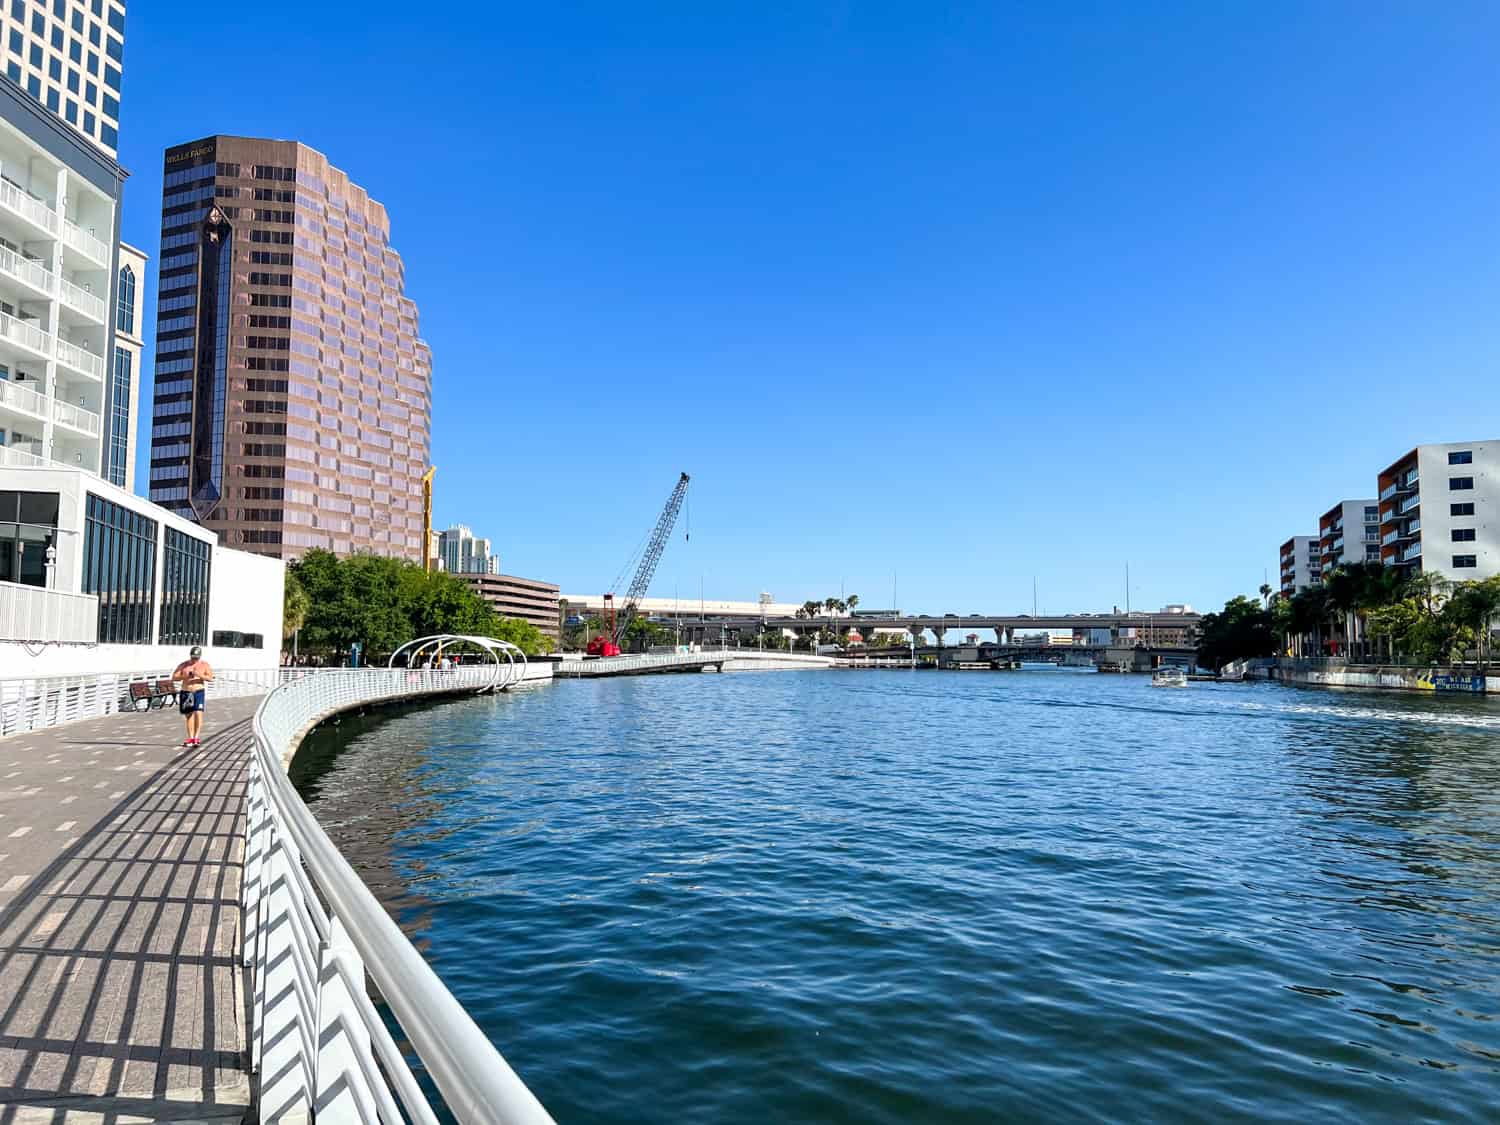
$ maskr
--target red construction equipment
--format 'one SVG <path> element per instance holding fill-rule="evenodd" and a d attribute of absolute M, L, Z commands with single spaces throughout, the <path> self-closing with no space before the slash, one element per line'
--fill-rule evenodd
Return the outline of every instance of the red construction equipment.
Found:
<path fill-rule="evenodd" d="M 604 615 L 605 633 L 591 640 L 586 647 L 586 654 L 596 656 L 613 656 L 621 654 L 621 642 L 638 612 L 639 604 L 648 589 L 685 499 L 690 479 L 687 473 L 683 472 L 661 513 L 648 540 L 617 618 L 613 592 L 604 594 Z"/>

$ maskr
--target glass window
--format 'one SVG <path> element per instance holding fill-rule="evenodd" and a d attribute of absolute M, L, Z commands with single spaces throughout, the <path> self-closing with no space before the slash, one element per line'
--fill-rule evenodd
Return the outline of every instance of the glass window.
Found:
<path fill-rule="evenodd" d="M 69 58 L 71 62 L 81 65 L 82 59 L 82 44 L 80 40 L 72 39 L 69 44 Z"/>
<path fill-rule="evenodd" d="M 166 645 L 187 645 L 204 643 L 206 639 L 211 546 L 209 542 L 185 534 L 169 527 L 166 531 L 164 555 L 162 614 L 159 643 Z"/>
<path fill-rule="evenodd" d="M 95 114 L 89 110 L 85 110 L 83 114 L 83 129 L 86 134 L 92 135 L 95 133 L 96 121 Z"/>
<path fill-rule="evenodd" d="M 35 98 L 40 98 L 41 94 L 41 87 L 39 78 L 35 75 L 31 75 L 27 77 L 27 91 Z"/>
<path fill-rule="evenodd" d="M 111 29 L 117 32 L 123 36 L 125 29 L 125 17 L 124 12 L 112 7 L 111 7 L 108 17 L 108 23 Z"/>
<path fill-rule="evenodd" d="M 48 109 L 56 113 L 60 103 L 60 92 L 55 88 L 48 88 L 46 95 L 45 102 Z"/>
<path fill-rule="evenodd" d="M 1472 516 L 1475 512 L 1475 507 L 1474 502 L 1450 503 L 1450 516 Z"/>
<path fill-rule="evenodd" d="M 1453 465 L 1472 464 L 1472 451 L 1451 451 L 1448 455 L 1448 464 Z"/>
<path fill-rule="evenodd" d="M 11 51 L 18 56 L 24 55 L 23 40 L 22 32 L 18 29 L 11 29 L 9 36 L 9 46 Z"/>
<path fill-rule="evenodd" d="M 122 61 L 123 49 L 123 44 L 121 40 L 113 36 L 106 36 L 105 51 L 106 55 L 118 63 Z"/>
<path fill-rule="evenodd" d="M 12 61 L 7 63 L 6 70 L 7 77 L 18 84 L 22 81 L 22 77 L 20 65 Z"/>
<path fill-rule="evenodd" d="M 121 85 L 121 77 L 119 68 L 113 65 L 105 64 L 103 78 L 105 85 L 119 93 Z"/>
<path fill-rule="evenodd" d="M 1452 566 L 1456 569 L 1469 568 L 1473 568 L 1477 566 L 1477 556 L 1473 555 L 1456 555 L 1452 557 Z"/>
<path fill-rule="evenodd" d="M 63 30 L 61 26 L 53 26 L 50 35 L 50 42 L 52 47 L 59 52 L 63 51 L 65 39 Z"/>
<path fill-rule="evenodd" d="M 133 356 L 130 351 L 117 346 L 114 355 L 114 368 L 109 410 L 110 416 L 106 468 L 107 479 L 121 488 L 126 486 L 130 412 L 132 399 Z"/>
<path fill-rule="evenodd" d="M 101 111 L 105 115 L 119 120 L 119 102 L 117 98 L 105 92 L 102 100 Z"/>
<path fill-rule="evenodd" d="M 64 118 L 71 124 L 77 124 L 78 115 L 78 109 L 76 101 L 72 99 L 68 99 L 65 104 L 64 111 Z"/>
<path fill-rule="evenodd" d="M 84 26 L 84 15 L 82 9 L 78 9 L 71 12 L 70 25 L 74 31 L 82 34 Z"/>
<path fill-rule="evenodd" d="M 62 71 L 62 64 L 60 59 L 54 57 L 48 60 L 48 76 L 54 81 L 61 81 Z"/>
<path fill-rule="evenodd" d="M 67 74 L 66 87 L 68 92 L 75 95 L 79 93 L 80 85 L 80 76 L 77 71 L 70 68 Z"/>
<path fill-rule="evenodd" d="M 135 331 L 135 303 L 136 279 L 133 269 L 129 264 L 119 271 L 117 313 L 117 330 L 133 335 Z"/>
<path fill-rule="evenodd" d="M 24 0 L 11 0 L 10 6 L 10 10 L 12 18 L 19 22 L 24 23 L 26 10 L 26 6 Z"/>
<path fill-rule="evenodd" d="M 1476 540 L 1476 529 L 1472 528 L 1453 528 L 1451 531 L 1451 539 L 1455 542 L 1471 542 Z"/>
<path fill-rule="evenodd" d="M 1456 491 L 1461 490 L 1472 490 L 1474 486 L 1472 477 L 1452 477 L 1450 480 L 1450 490 Z"/>
<path fill-rule="evenodd" d="M 34 69 L 41 70 L 44 64 L 44 56 L 42 48 L 38 43 L 32 43 L 29 49 L 29 62 Z"/>
<path fill-rule="evenodd" d="M 99 139 L 105 145 L 111 148 L 118 148 L 118 131 L 115 127 L 105 123 L 101 123 L 99 131 Z"/>
<path fill-rule="evenodd" d="M 83 592 L 99 596 L 99 643 L 150 644 L 154 602 L 155 568 L 158 524 L 147 516 L 91 494 L 86 494 Z"/>

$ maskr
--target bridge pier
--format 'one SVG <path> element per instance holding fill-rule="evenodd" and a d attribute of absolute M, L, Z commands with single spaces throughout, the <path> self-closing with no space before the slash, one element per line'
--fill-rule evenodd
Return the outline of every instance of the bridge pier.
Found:
<path fill-rule="evenodd" d="M 944 647 L 944 636 L 946 629 L 940 625 L 930 627 L 934 635 L 937 647 L 941 649 Z"/>

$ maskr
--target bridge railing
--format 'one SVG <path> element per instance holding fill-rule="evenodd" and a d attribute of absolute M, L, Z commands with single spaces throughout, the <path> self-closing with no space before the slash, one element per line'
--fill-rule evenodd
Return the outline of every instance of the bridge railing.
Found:
<path fill-rule="evenodd" d="M 647 653 L 578 660 L 565 660 L 557 663 L 554 674 L 559 677 L 584 677 L 600 675 L 619 674 L 678 666 L 687 667 L 721 663 L 726 654 L 722 652 L 697 652 L 693 653 Z"/>
<path fill-rule="evenodd" d="M 544 1123 L 553 1120 L 380 905 L 304 804 L 284 771 L 284 761 L 313 723 L 337 711 L 385 700 L 481 691 L 509 686 L 528 673 L 491 665 L 436 671 L 384 669 L 325 671 L 288 682 L 266 696 L 256 713 L 248 798 L 243 903 L 245 964 L 253 966 L 252 1061 L 259 1078 L 260 1121 L 370 1122 L 435 1124 L 439 1120 L 369 996 L 372 982 L 440 1093 L 449 1112 L 459 1123 Z"/>

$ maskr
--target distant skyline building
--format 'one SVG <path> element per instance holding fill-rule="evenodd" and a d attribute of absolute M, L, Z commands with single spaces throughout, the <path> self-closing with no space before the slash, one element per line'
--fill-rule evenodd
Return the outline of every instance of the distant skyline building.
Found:
<path fill-rule="evenodd" d="M 1409 572 L 1434 573 L 1453 581 L 1477 580 L 1500 574 L 1500 439 L 1419 445 L 1378 474 L 1381 561 Z"/>
<path fill-rule="evenodd" d="M 7 78 L 44 109 L 113 159 L 118 153 L 126 4 L 119 0 L 8 0 L 0 8 L 0 43 L 4 43 L 3 64 Z"/>
<path fill-rule="evenodd" d="M 1321 585 L 1321 542 L 1319 536 L 1294 536 L 1281 545 L 1279 552 L 1280 593 L 1289 598 L 1301 590 Z"/>
<path fill-rule="evenodd" d="M 422 478 L 430 453 L 431 356 L 419 333 L 417 306 L 405 294 L 403 261 L 390 244 L 387 210 L 318 151 L 296 142 L 215 135 L 170 148 L 165 152 L 150 490 L 151 499 L 217 532 L 224 544 L 292 559 L 317 546 L 342 555 L 365 551 L 417 561 L 422 553 Z"/>
<path fill-rule="evenodd" d="M 493 552 L 491 540 L 487 538 L 475 537 L 468 525 L 456 524 L 440 533 L 439 540 L 439 556 L 443 569 L 452 574 L 499 574 L 499 556 Z"/>
<path fill-rule="evenodd" d="M 559 588 L 556 584 L 492 572 L 469 572 L 457 574 L 502 617 L 520 619 L 530 623 L 552 642 L 557 642 L 560 636 Z"/>

